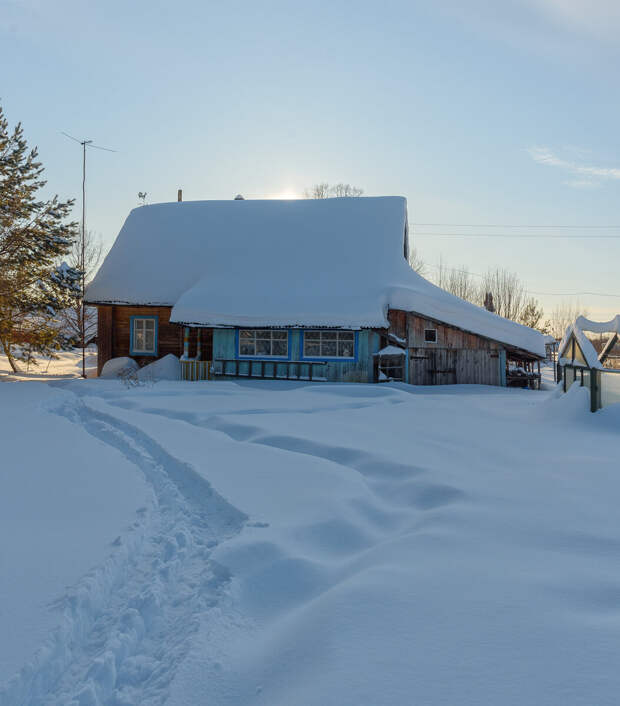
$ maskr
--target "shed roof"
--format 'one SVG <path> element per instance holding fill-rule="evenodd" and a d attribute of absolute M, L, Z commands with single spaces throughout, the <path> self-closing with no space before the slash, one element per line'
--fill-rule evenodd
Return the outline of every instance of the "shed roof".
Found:
<path fill-rule="evenodd" d="M 343 328 L 388 327 L 387 312 L 389 308 L 411 311 L 541 356 L 545 353 L 541 334 L 462 300 L 433 285 L 412 270 L 403 255 L 407 224 L 406 200 L 401 197 L 359 197 L 316 200 L 265 200 L 176 202 L 143 206 L 131 211 L 117 239 L 88 290 L 87 301 L 95 304 L 172 305 L 171 322 L 214 327 L 230 326 L 335 327 Z"/>

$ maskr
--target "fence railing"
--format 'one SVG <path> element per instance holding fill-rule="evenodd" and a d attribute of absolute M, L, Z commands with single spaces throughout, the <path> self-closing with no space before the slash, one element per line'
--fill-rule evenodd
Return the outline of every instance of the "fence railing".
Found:
<path fill-rule="evenodd" d="M 210 379 L 211 361 L 185 360 L 181 360 L 181 376 L 183 380 L 190 380 L 194 381 L 199 380 L 206 380 Z"/>
<path fill-rule="evenodd" d="M 611 404 L 620 402 L 620 370 L 612 369 L 593 369 L 570 365 L 561 365 L 563 390 L 566 392 L 572 384 L 576 382 L 582 387 L 588 388 L 590 393 L 591 411 L 594 412 Z"/>
<path fill-rule="evenodd" d="M 240 377 L 262 379 L 278 379 L 320 381 L 325 381 L 326 377 L 320 374 L 327 363 L 323 361 L 280 361 L 258 360 L 217 359 L 212 362 L 211 376 Z"/>

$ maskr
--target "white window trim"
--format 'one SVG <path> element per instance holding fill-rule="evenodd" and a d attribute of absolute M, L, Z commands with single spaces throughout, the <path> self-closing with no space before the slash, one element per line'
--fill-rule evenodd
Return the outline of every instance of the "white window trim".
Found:
<path fill-rule="evenodd" d="M 323 329 L 319 330 L 315 329 L 303 330 L 303 339 L 302 360 L 329 360 L 352 361 L 356 359 L 356 332 L 351 330 L 345 330 Z M 330 356 L 319 354 L 306 354 L 306 346 L 308 342 L 307 337 L 307 333 L 317 333 L 321 334 L 328 333 L 333 335 L 334 333 L 338 335 L 344 333 L 353 335 L 353 356 Z M 322 339 L 318 342 L 322 343 Z"/>
<path fill-rule="evenodd" d="M 237 355 L 238 359 L 259 359 L 282 360 L 289 360 L 289 340 L 290 338 L 289 331 L 285 329 L 238 329 Z M 284 340 L 286 344 L 286 353 L 281 355 L 265 354 L 241 354 L 242 337 L 241 335 L 243 331 L 249 331 L 253 333 L 254 349 L 256 350 L 256 334 L 260 331 L 267 331 L 270 333 L 271 343 L 271 348 L 273 348 L 273 332 L 282 332 L 286 333 L 286 338 Z"/>

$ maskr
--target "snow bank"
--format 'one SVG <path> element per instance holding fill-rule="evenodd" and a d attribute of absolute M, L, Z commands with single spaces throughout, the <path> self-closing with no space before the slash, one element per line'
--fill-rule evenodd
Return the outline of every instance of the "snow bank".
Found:
<path fill-rule="evenodd" d="M 143 381 L 154 380 L 152 381 L 163 380 L 180 380 L 181 376 L 181 365 L 178 357 L 172 354 L 168 354 L 162 358 L 155 361 L 139 369 L 137 375 L 138 379 Z"/>
<path fill-rule="evenodd" d="M 389 308 L 411 311 L 543 356 L 544 342 L 541 333 L 500 317 L 437 288 L 411 269 L 403 256 L 407 219 L 406 200 L 401 197 L 381 197 L 280 201 L 212 201 L 157 204 L 133 209 L 87 293 L 88 302 L 173 305 L 171 322 L 204 326 L 255 326 L 364 328 L 388 326 L 387 313 Z M 138 273 L 135 267 L 137 261 L 142 264 Z"/>
<path fill-rule="evenodd" d="M 132 373 L 137 371 L 139 367 L 136 361 L 129 357 L 119 357 L 108 360 L 103 366 L 100 378 L 109 379 L 117 378 L 126 373 Z"/>

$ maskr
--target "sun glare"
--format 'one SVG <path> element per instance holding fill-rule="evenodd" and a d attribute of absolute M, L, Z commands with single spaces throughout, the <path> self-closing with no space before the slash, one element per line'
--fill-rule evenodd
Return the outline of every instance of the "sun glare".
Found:
<path fill-rule="evenodd" d="M 271 197 L 272 199 L 285 200 L 293 200 L 303 198 L 302 196 L 291 189 L 287 189 Z"/>

